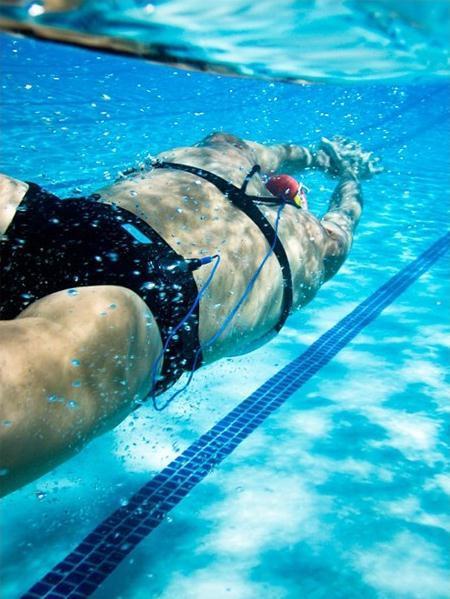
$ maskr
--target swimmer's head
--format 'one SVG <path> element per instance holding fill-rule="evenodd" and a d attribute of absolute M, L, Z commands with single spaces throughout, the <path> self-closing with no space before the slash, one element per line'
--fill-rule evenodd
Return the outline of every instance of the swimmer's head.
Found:
<path fill-rule="evenodd" d="M 289 175 L 283 174 L 279 175 L 275 175 L 269 178 L 266 183 L 266 187 L 273 195 L 286 202 L 301 208 L 308 209 L 306 193 L 308 188 Z"/>

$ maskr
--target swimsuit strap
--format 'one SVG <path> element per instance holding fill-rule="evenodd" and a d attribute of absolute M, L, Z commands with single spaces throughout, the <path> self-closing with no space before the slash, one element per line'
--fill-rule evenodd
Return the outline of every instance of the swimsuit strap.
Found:
<path fill-rule="evenodd" d="M 216 186 L 231 202 L 248 216 L 258 227 L 271 247 L 280 265 L 283 279 L 283 294 L 281 315 L 275 328 L 277 332 L 281 329 L 289 315 L 293 304 L 293 291 L 292 276 L 288 258 L 283 246 L 270 222 L 258 208 L 256 203 L 262 203 L 279 206 L 280 202 L 274 197 L 263 197 L 247 195 L 245 191 L 250 180 L 262 168 L 256 164 L 246 176 L 241 189 L 225 179 L 204 169 L 178 163 L 156 161 L 152 164 L 154 168 L 167 168 L 191 173 L 204 179 Z"/>

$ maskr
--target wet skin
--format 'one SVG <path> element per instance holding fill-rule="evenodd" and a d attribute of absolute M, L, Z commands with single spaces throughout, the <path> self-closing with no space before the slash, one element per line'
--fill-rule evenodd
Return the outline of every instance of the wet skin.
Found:
<path fill-rule="evenodd" d="M 27 307 L 15 320 L 0 322 L 0 417 L 1 493 L 6 494 L 38 477 L 80 450 L 91 438 L 116 426 L 150 393 L 152 364 L 161 350 L 161 338 L 153 316 L 139 296 L 124 287 L 98 286 L 79 288 L 76 296 L 64 290 L 41 299 Z M 98 191 L 100 201 L 114 203 L 136 214 L 151 225 L 177 252 L 188 258 L 220 253 L 221 262 L 210 288 L 200 304 L 200 340 L 203 344 L 215 333 L 233 307 L 268 250 L 268 244 L 257 226 L 210 183 L 191 174 L 167 169 L 157 169 L 137 173 Z M 325 215 L 321 221 L 309 212 L 290 206 L 284 208 L 279 227 L 279 236 L 288 256 L 293 277 L 294 309 L 300 308 L 310 301 L 324 282 L 335 274 L 347 256 L 362 208 L 360 186 L 354 170 L 339 164 L 340 157 L 323 151 L 314 153 L 295 145 L 266 146 L 221 133 L 211 135 L 193 147 L 179 148 L 161 153 L 157 158 L 205 168 L 240 186 L 253 165 L 260 164 L 264 172 L 297 172 L 305 168 L 317 168 L 336 175 L 337 186 Z M 205 363 L 245 352 L 261 343 L 262 338 L 274 328 L 280 316 L 282 297 L 282 277 L 278 260 L 272 254 L 237 316 L 219 339 L 205 354 Z M 25 184 L 0 175 L 0 232 L 4 235 L 27 188 Z M 248 194 L 268 196 L 268 192 L 258 174 L 249 183 Z M 212 265 L 206 265 L 193 274 L 199 287 L 205 283 Z M 274 224 L 277 210 L 273 207 L 261 207 L 262 212 Z"/>

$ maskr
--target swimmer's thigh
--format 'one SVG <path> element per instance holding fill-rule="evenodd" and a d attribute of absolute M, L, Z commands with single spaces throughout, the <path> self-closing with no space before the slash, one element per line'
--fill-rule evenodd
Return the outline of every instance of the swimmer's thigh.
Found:
<path fill-rule="evenodd" d="M 143 301 L 131 291 L 122 287 L 101 286 L 78 288 L 76 296 L 65 291 L 53 294 L 30 305 L 16 320 L 0 322 L 0 423 L 0 441 L 1 467 L 9 472 L 0 481 L 6 492 L 38 476 L 80 449 L 90 438 L 116 425 L 133 409 L 135 400 L 143 399 L 149 391 L 151 367 L 161 348 L 159 331 L 151 313 Z"/>

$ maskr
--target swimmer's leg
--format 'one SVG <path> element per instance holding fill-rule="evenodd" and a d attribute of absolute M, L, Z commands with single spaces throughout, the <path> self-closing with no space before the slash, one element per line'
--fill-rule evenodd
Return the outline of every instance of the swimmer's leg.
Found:
<path fill-rule="evenodd" d="M 161 341 L 158 328 L 148 308 L 138 296 L 128 289 L 112 286 L 81 287 L 75 295 L 63 291 L 48 296 L 30 305 L 17 319 L 0 322 L 0 386 L 2 393 L 0 408 L 0 420 L 9 424 L 0 428 L 0 445 L 1 465 L 7 472 L 0 477 L 0 496 L 8 493 L 40 476 L 76 453 L 94 437 L 118 424 L 145 398 L 150 390 L 152 365 L 161 350 Z"/>

